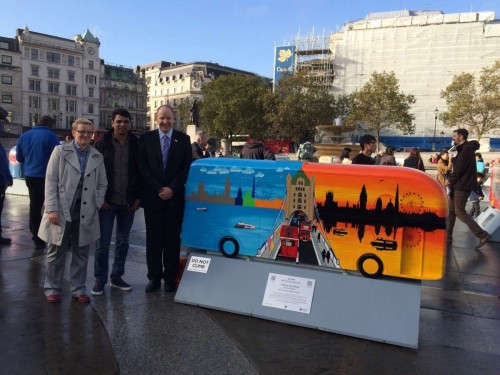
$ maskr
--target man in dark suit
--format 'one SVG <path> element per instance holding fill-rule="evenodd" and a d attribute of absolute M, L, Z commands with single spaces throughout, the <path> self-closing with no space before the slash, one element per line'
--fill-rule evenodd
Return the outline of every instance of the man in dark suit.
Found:
<path fill-rule="evenodd" d="M 156 116 L 157 129 L 143 134 L 140 140 L 138 155 L 138 162 L 142 182 L 141 203 L 144 209 L 146 229 L 146 252 L 149 282 L 145 290 L 147 293 L 159 290 L 163 278 L 165 282 L 165 290 L 171 292 L 176 291 L 175 279 L 178 269 L 180 246 L 180 234 L 182 222 L 184 203 L 184 187 L 192 160 L 192 155 L 189 136 L 183 133 L 173 129 L 174 119 L 172 108 L 167 105 L 163 105 L 158 108 Z"/>
<path fill-rule="evenodd" d="M 196 141 L 191 144 L 192 152 L 192 157 L 194 160 L 204 158 L 210 157 L 210 153 L 206 150 L 207 146 L 208 138 L 205 132 L 201 130 L 200 130 L 196 132 Z"/>

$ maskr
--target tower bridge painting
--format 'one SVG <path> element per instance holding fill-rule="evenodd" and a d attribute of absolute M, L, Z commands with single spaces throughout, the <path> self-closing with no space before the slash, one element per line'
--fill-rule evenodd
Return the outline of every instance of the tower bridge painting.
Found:
<path fill-rule="evenodd" d="M 440 279 L 444 265 L 447 209 L 444 189 L 428 175 L 408 168 L 379 166 L 352 166 L 284 161 L 266 161 L 223 159 L 203 159 L 193 163 L 186 186 L 186 205 L 182 237 L 183 245 L 202 250 L 219 251 L 228 256 L 248 256 L 344 271 L 355 271 L 369 277 L 392 276 L 421 279 Z"/>

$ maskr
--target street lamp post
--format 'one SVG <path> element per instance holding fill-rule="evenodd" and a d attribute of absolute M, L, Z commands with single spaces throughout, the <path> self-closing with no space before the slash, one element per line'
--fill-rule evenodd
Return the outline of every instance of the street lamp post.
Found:
<path fill-rule="evenodd" d="M 438 114 L 439 110 L 438 111 L 437 106 L 434 111 L 435 115 L 435 119 L 434 134 L 433 140 L 432 151 L 435 151 L 436 137 L 436 130 Z"/>

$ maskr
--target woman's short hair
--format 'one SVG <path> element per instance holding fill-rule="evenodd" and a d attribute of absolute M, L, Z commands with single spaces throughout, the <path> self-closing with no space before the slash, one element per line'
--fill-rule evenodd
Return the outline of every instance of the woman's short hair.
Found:
<path fill-rule="evenodd" d="M 75 120 L 72 125 L 72 130 L 76 130 L 78 124 L 82 124 L 89 125 L 93 128 L 93 124 L 89 119 L 83 118 L 79 118 Z"/>

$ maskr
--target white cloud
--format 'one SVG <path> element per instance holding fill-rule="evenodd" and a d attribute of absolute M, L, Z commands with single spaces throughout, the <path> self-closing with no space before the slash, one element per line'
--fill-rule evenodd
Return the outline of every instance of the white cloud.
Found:
<path fill-rule="evenodd" d="M 246 174 L 252 174 L 256 172 L 251 168 L 247 168 L 241 171 L 243 172 L 241 173 Z"/>

